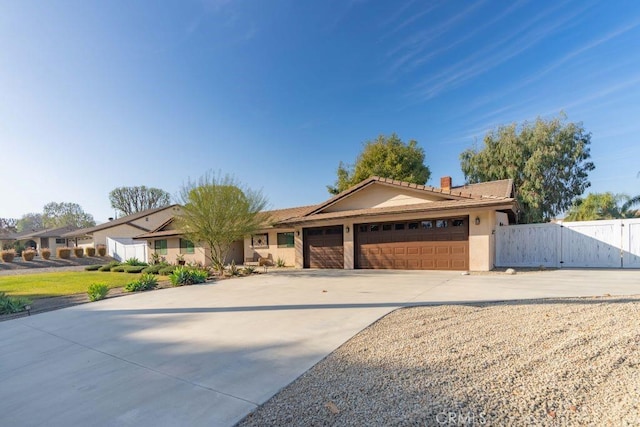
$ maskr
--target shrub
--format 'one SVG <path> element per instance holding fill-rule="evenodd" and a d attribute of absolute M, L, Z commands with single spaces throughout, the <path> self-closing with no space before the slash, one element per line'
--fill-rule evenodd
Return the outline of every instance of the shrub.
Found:
<path fill-rule="evenodd" d="M 74 255 L 78 258 L 82 258 L 84 255 L 84 248 L 80 247 L 74 247 L 73 250 Z"/>
<path fill-rule="evenodd" d="M 67 247 L 58 247 L 56 250 L 56 254 L 58 258 L 65 259 L 69 259 L 71 255 L 71 248 Z"/>
<path fill-rule="evenodd" d="M 142 273 L 156 274 L 160 274 L 160 271 L 164 268 L 168 266 L 168 264 L 164 263 L 166 264 L 156 264 L 145 267 L 142 271 Z"/>
<path fill-rule="evenodd" d="M 147 267 L 145 266 L 139 266 L 125 265 L 123 271 L 127 273 L 140 273 Z"/>
<path fill-rule="evenodd" d="M 128 267 L 124 264 L 118 264 L 120 265 L 116 265 L 112 267 L 111 267 L 110 271 L 113 272 L 123 272 L 125 271 L 125 267 Z"/>
<path fill-rule="evenodd" d="M 24 250 L 22 253 L 22 257 L 24 261 L 31 261 L 34 259 L 36 252 L 36 251 L 30 249 L 28 250 Z"/>
<path fill-rule="evenodd" d="M 128 292 L 133 292 L 144 291 L 154 289 L 157 285 L 157 279 L 155 275 L 151 274 L 143 274 L 139 279 L 129 283 L 125 285 L 124 290 Z"/>
<path fill-rule="evenodd" d="M 170 281 L 173 286 L 178 286 L 196 284 L 205 282 L 208 276 L 208 272 L 204 270 L 196 268 L 181 266 L 177 266 L 169 276 Z"/>
<path fill-rule="evenodd" d="M 13 248 L 15 251 L 17 256 L 21 256 L 22 252 L 22 251 L 26 249 L 25 244 L 20 242 L 15 242 L 13 246 Z"/>
<path fill-rule="evenodd" d="M 28 299 L 21 297 L 15 297 L 7 296 L 4 292 L 0 292 L 0 314 L 8 314 L 20 312 L 26 310 L 26 307 L 31 303 Z"/>
<path fill-rule="evenodd" d="M 249 275 L 253 274 L 256 270 L 257 269 L 253 266 L 247 266 L 242 269 L 242 273 L 245 275 Z"/>
<path fill-rule="evenodd" d="M 173 273 L 173 272 L 176 267 L 177 266 L 173 266 L 169 265 L 169 266 L 164 267 L 159 270 L 159 274 L 162 275 L 167 276 Z"/>
<path fill-rule="evenodd" d="M 96 253 L 96 249 L 93 247 L 86 247 L 85 249 L 86 255 L 90 257 L 94 257 Z"/>
<path fill-rule="evenodd" d="M 125 265 L 126 264 L 130 266 L 147 266 L 148 264 L 139 260 L 136 258 L 130 258 L 125 261 Z"/>
<path fill-rule="evenodd" d="M 121 264 L 117 261 L 111 261 L 111 262 L 107 264 L 102 266 L 103 267 L 98 268 L 98 271 L 107 272 L 111 271 L 111 268 L 118 266 Z"/>
<path fill-rule="evenodd" d="M 95 271 L 99 270 L 102 266 L 103 265 L 96 264 L 94 265 L 90 265 L 85 267 L 84 270 L 87 271 Z"/>
<path fill-rule="evenodd" d="M 283 268 L 281 267 L 286 267 L 286 264 L 284 259 L 280 258 L 279 257 L 276 261 L 276 267 Z"/>
<path fill-rule="evenodd" d="M 41 257 L 46 260 L 49 260 L 51 255 L 51 250 L 48 248 L 43 248 L 42 250 L 41 248 L 40 255 Z"/>
<path fill-rule="evenodd" d="M 108 286 L 102 283 L 93 283 L 88 287 L 88 291 L 87 293 L 91 302 L 101 300 L 105 298 L 109 291 Z"/>
<path fill-rule="evenodd" d="M 98 254 L 98 256 L 102 257 L 106 256 L 106 253 L 107 249 L 105 245 L 97 245 L 96 249 Z"/>
<path fill-rule="evenodd" d="M 228 274 L 231 276 L 239 276 L 240 274 L 240 272 L 235 263 L 235 261 L 234 259 L 230 265 L 229 264 L 228 270 Z"/>
<path fill-rule="evenodd" d="M 11 249 L 7 250 L 4 250 L 0 252 L 0 257 L 4 263 L 12 262 L 16 255 L 16 254 L 15 250 Z"/>

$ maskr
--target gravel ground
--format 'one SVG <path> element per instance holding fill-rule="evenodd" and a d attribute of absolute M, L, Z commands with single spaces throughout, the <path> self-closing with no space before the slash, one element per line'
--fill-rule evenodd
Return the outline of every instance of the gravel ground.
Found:
<path fill-rule="evenodd" d="M 470 305 L 421 307 L 397 310 L 358 334 L 242 421 L 239 426 L 293 425 L 304 426 L 346 425 L 363 426 L 414 425 L 426 426 L 515 425 L 578 425 L 603 426 L 640 425 L 640 296 L 575 299 L 561 299 Z"/>

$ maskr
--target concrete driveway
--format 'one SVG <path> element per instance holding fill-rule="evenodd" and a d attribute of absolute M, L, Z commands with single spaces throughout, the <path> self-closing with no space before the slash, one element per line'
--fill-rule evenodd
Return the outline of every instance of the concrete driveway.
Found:
<path fill-rule="evenodd" d="M 0 323 L 0 418 L 3 425 L 104 425 L 197 426 L 232 425 L 366 326 L 398 307 L 416 304 L 572 296 L 627 295 L 640 293 L 640 272 L 611 270 L 563 270 L 510 276 L 493 274 L 464 276 L 449 272 L 331 271 L 286 271 L 204 285 L 168 289 L 98 302 Z"/>

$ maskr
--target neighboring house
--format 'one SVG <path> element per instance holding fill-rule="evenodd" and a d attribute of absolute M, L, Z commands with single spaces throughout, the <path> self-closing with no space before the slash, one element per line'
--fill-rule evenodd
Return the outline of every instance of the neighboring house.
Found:
<path fill-rule="evenodd" d="M 95 247 L 98 245 L 106 245 L 107 238 L 120 239 L 132 238 L 143 233 L 151 231 L 155 229 L 166 221 L 179 213 L 181 209 L 179 205 L 175 204 L 165 207 L 150 209 L 126 216 L 92 227 L 75 230 L 64 235 L 74 246 L 87 247 Z"/>
<path fill-rule="evenodd" d="M 45 248 L 50 249 L 53 256 L 55 256 L 58 247 L 66 247 L 68 244 L 68 239 L 64 235 L 75 230 L 75 227 L 65 227 L 51 228 L 43 230 L 23 232 L 13 235 L 14 242 L 22 243 L 26 248 L 34 248 L 38 251 Z"/>
<path fill-rule="evenodd" d="M 318 205 L 264 212 L 270 217 L 268 226 L 245 239 L 241 255 L 234 245 L 233 259 L 255 260 L 259 257 L 268 258 L 275 262 L 280 257 L 286 264 L 301 268 L 378 269 L 416 269 L 489 271 L 495 266 L 495 228 L 515 221 L 517 208 L 512 180 L 504 180 L 453 187 L 450 176 L 441 178 L 441 188 L 419 185 L 377 177 L 372 177 Z M 173 262 L 175 255 L 182 253 L 197 262 L 206 263 L 206 249 L 186 243 L 171 220 L 151 233 L 140 235 L 137 239 L 147 239 L 152 250 L 166 253 L 168 261 Z"/>

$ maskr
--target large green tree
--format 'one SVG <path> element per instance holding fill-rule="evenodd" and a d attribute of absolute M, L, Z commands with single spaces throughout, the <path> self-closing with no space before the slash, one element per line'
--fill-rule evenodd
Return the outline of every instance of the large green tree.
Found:
<path fill-rule="evenodd" d="M 38 213 L 27 213 L 22 216 L 17 222 L 16 226 L 17 232 L 23 232 L 40 230 L 44 228 L 42 214 Z"/>
<path fill-rule="evenodd" d="M 336 183 L 332 186 L 327 186 L 328 191 L 332 194 L 337 194 L 362 181 L 372 176 L 377 176 L 405 181 L 417 184 L 424 185 L 428 180 L 431 174 L 429 168 L 424 164 L 425 158 L 425 152 L 414 139 L 405 144 L 395 133 L 389 136 L 380 135 L 377 139 L 366 142 L 354 165 L 347 165 L 342 162 L 338 166 Z"/>
<path fill-rule="evenodd" d="M 610 192 L 604 193 L 590 193 L 584 198 L 576 198 L 565 216 L 565 220 L 570 221 L 580 221 L 627 218 L 636 217 L 637 211 L 631 209 L 632 204 L 628 203 L 634 199 L 624 194 L 614 194 Z"/>
<path fill-rule="evenodd" d="M 42 217 L 43 226 L 46 228 L 55 228 L 68 226 L 82 228 L 95 226 L 96 224 L 92 215 L 84 211 L 79 204 L 64 202 L 59 203 L 55 202 L 50 202 L 44 206 Z"/>
<path fill-rule="evenodd" d="M 149 209 L 164 207 L 170 205 L 171 201 L 171 195 L 162 189 L 143 186 L 135 186 L 133 187 L 119 187 L 111 191 L 109 195 L 111 206 L 119 211 L 124 215 L 128 215 Z"/>
<path fill-rule="evenodd" d="M 180 190 L 180 198 L 183 206 L 181 214 L 177 218 L 178 226 L 189 240 L 206 245 L 211 250 L 207 255 L 213 267 L 222 273 L 224 267 L 224 262 L 229 252 L 232 243 L 252 234 L 265 225 L 268 219 L 262 212 L 267 204 L 267 199 L 263 196 L 261 191 L 254 191 L 243 185 L 230 175 L 208 173 L 195 182 L 190 181 Z"/>
<path fill-rule="evenodd" d="M 574 198 L 580 196 L 590 185 L 587 174 L 596 167 L 590 160 L 590 150 L 591 134 L 585 131 L 581 123 L 567 122 L 565 114 L 548 120 L 539 118 L 533 123 L 526 122 L 521 125 L 513 124 L 499 127 L 487 133 L 484 139 L 484 145 L 481 149 L 471 148 L 464 151 L 460 156 L 462 170 L 468 183 L 505 179 L 513 179 L 522 212 L 519 217 L 519 222 L 530 223 L 547 221 L 570 207 Z"/>

